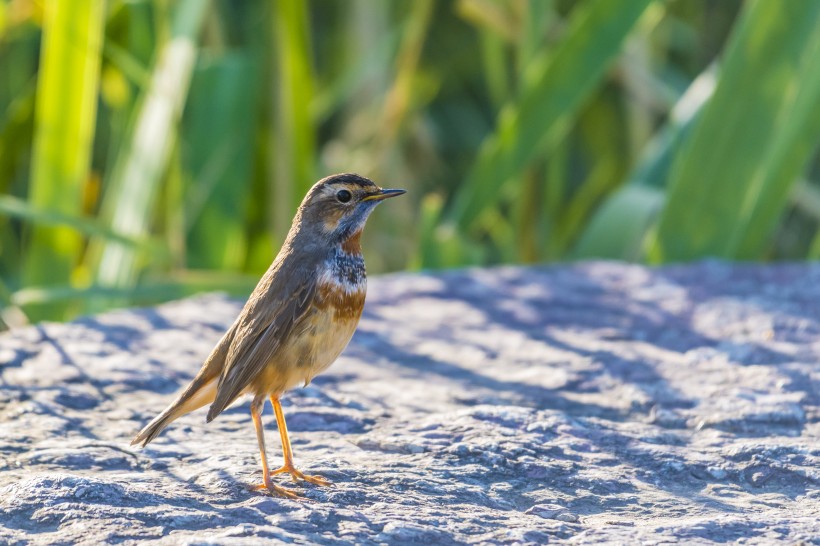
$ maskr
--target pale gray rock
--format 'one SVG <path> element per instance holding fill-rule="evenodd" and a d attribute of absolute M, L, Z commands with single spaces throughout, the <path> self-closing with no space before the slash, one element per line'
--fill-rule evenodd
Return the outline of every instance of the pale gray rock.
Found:
<path fill-rule="evenodd" d="M 707 262 L 657 269 L 609 262 L 538 268 L 496 268 L 434 274 L 401 274 L 372 279 L 362 326 L 338 363 L 309 387 L 291 392 L 284 401 L 298 466 L 335 482 L 329 489 L 288 483 L 307 500 L 297 503 L 248 490 L 262 477 L 247 402 L 236 405 L 207 426 L 203 410 L 181 418 L 143 451 L 127 446 L 131 437 L 168 403 L 189 379 L 238 312 L 241 302 L 211 294 L 150 308 L 112 312 L 66 324 L 46 324 L 0 335 L 0 544 L 258 544 L 263 540 L 301 544 L 627 544 L 820 543 L 820 265 L 735 265 Z M 265 414 L 271 465 L 281 462 L 273 417 Z"/>

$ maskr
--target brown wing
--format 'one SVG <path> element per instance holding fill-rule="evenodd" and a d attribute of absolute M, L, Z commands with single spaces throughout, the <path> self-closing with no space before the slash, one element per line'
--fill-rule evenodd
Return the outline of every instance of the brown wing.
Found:
<path fill-rule="evenodd" d="M 242 312 L 236 333 L 230 346 L 224 367 L 218 383 L 216 397 L 209 410 L 207 417 L 209 423 L 237 398 L 263 369 L 307 312 L 314 296 L 317 282 L 315 268 L 288 268 L 288 275 L 281 274 L 281 264 L 274 264 L 260 281 Z"/>

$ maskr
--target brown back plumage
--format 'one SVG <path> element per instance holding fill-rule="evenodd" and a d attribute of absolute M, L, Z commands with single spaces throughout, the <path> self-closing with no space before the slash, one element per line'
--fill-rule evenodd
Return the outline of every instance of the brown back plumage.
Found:
<path fill-rule="evenodd" d="M 266 364 L 275 357 L 277 351 L 307 312 L 316 291 L 317 279 L 315 257 L 307 256 L 300 257 L 293 253 L 287 253 L 274 263 L 257 286 L 236 322 L 236 331 L 229 348 L 222 373 L 219 378 L 216 397 L 208 412 L 207 421 L 211 421 L 236 399 L 261 371 Z M 284 267 L 288 269 L 288 274 L 278 274 Z"/>

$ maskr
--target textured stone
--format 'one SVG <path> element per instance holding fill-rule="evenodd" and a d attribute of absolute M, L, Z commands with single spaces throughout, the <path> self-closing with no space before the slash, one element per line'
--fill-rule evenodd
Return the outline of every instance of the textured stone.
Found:
<path fill-rule="evenodd" d="M 360 330 L 336 365 L 307 388 L 291 392 L 284 401 L 298 466 L 335 482 L 330 489 L 287 483 L 307 499 L 299 503 L 248 491 L 262 476 L 246 400 L 206 426 L 203 410 L 181 418 L 144 451 L 128 447 L 128 441 L 188 381 L 238 311 L 241 303 L 212 294 L 146 309 L 117 311 L 64 324 L 46 324 L 0 335 L 0 543 L 25 544 L 77 543 L 255 544 L 268 539 L 301 544 L 570 543 L 820 543 L 820 265 L 732 265 L 710 262 L 657 269 L 608 262 L 541 268 L 496 268 L 435 274 L 394 275 L 373 279 Z M 279 463 L 278 436 L 269 412 L 266 417 L 271 465 Z"/>

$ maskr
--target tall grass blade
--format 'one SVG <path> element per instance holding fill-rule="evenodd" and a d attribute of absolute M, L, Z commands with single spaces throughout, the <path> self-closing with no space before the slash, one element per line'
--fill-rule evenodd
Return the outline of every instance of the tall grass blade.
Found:
<path fill-rule="evenodd" d="M 73 230 L 79 236 L 94 236 L 120 243 L 127 246 L 138 247 L 145 245 L 145 242 L 113 231 L 95 220 L 72 214 L 67 214 L 59 211 L 43 210 L 35 207 L 29 202 L 7 195 L 0 195 L 0 215 L 20 219 L 42 228 L 50 226 Z"/>
<path fill-rule="evenodd" d="M 239 54 L 229 54 L 203 64 L 196 70 L 182 126 L 187 139 L 182 144 L 183 165 L 185 172 L 190 173 L 185 190 L 185 234 L 187 238 L 187 265 L 196 269 L 239 270 L 244 265 L 247 244 L 245 233 L 251 184 L 251 175 L 254 129 L 253 107 L 256 101 L 255 68 L 247 57 Z M 214 104 L 225 105 L 216 110 Z"/>
<path fill-rule="evenodd" d="M 103 205 L 103 212 L 110 222 L 112 230 L 123 235 L 140 238 L 147 234 L 156 209 L 156 200 L 171 152 L 176 144 L 177 125 L 184 105 L 196 57 L 196 40 L 209 2 L 202 0 L 182 0 L 174 5 L 171 36 L 161 49 L 150 84 L 137 110 L 131 140 L 124 145 Z M 139 263 L 134 249 L 117 242 L 101 241 L 96 277 L 100 285 L 111 287 L 129 287 L 136 283 Z"/>
<path fill-rule="evenodd" d="M 717 89 L 687 144 L 673 165 L 668 200 L 650 250 L 650 259 L 655 262 L 684 260 L 707 256 L 745 259 L 758 257 L 769 242 L 776 223 L 786 204 L 790 190 L 817 144 L 820 128 L 820 72 L 815 68 L 820 52 L 820 3 L 810 0 L 775 3 L 757 0 L 747 4 L 730 39 Z"/>
<path fill-rule="evenodd" d="M 274 162 L 272 192 L 275 230 L 277 239 L 282 241 L 290 225 L 290 220 L 305 194 L 315 180 L 315 130 L 311 113 L 314 91 L 309 34 L 308 5 L 300 0 L 278 0 L 274 5 L 273 13 L 276 50 L 276 81 L 275 88 L 278 93 L 275 110 Z"/>
<path fill-rule="evenodd" d="M 81 214 L 83 188 L 88 178 L 97 109 L 97 98 L 105 4 L 96 0 L 79 0 L 72 2 L 50 0 L 45 3 L 45 17 L 36 102 L 36 119 L 29 200 L 33 208 L 51 210 L 68 216 Z M 23 280 L 26 284 L 43 285 L 68 282 L 82 252 L 83 238 L 77 231 L 65 226 L 35 225 L 31 234 L 30 249 L 25 258 Z M 42 317 L 39 311 L 31 309 L 29 313 L 33 321 Z"/>
<path fill-rule="evenodd" d="M 506 106 L 500 114 L 496 131 L 483 143 L 479 155 L 464 184 L 459 190 L 449 216 L 463 229 L 471 229 L 482 213 L 495 204 L 502 184 L 519 173 L 530 161 L 553 145 L 565 134 L 570 122 L 603 77 L 607 69 L 618 54 L 621 43 L 650 4 L 652 0 L 594 0 L 577 7 L 566 33 L 566 37 L 554 52 L 529 68 L 523 92 L 519 100 Z"/>
<path fill-rule="evenodd" d="M 714 91 L 716 84 L 716 67 L 712 65 L 698 76 L 675 105 L 666 124 L 646 146 L 643 156 L 625 184 L 608 197 L 592 217 L 571 254 L 574 259 L 591 258 L 604 258 L 628 260 L 639 260 L 643 259 L 649 231 L 655 224 L 665 201 L 665 189 L 673 159 L 683 145 Z"/>

